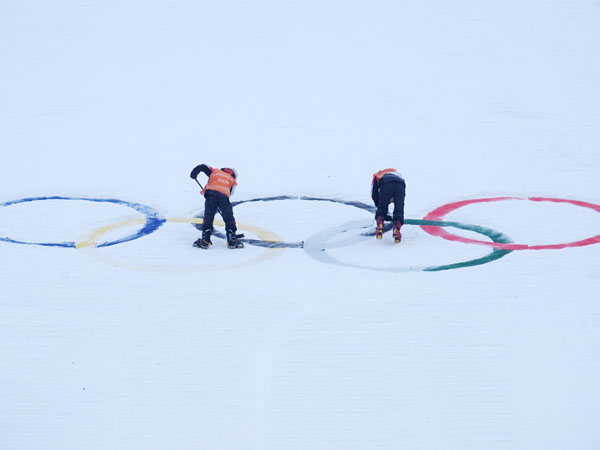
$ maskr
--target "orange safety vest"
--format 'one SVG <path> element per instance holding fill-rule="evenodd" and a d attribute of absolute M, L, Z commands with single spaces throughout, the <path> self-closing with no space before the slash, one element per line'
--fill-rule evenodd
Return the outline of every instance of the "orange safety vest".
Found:
<path fill-rule="evenodd" d="M 397 170 L 393 168 L 387 168 L 389 169 L 384 169 L 379 171 L 372 175 L 374 180 L 375 178 L 380 181 L 383 176 L 389 173 L 393 172 L 397 172 Z"/>
<path fill-rule="evenodd" d="M 206 190 L 213 190 L 222 193 L 230 198 L 231 190 L 237 183 L 234 177 L 227 173 L 219 169 L 212 169 L 212 172 L 209 178 L 206 186 L 201 193 L 204 194 Z"/>

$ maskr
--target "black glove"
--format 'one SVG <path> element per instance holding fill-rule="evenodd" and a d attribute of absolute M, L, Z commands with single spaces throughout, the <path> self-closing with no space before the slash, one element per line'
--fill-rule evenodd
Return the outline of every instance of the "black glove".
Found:
<path fill-rule="evenodd" d="M 200 171 L 200 166 L 197 166 L 191 171 L 190 176 L 192 179 L 196 179 Z"/>

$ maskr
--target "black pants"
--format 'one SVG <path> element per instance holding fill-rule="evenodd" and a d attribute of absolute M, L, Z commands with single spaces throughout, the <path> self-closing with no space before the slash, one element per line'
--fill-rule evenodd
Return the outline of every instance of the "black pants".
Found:
<path fill-rule="evenodd" d="M 204 231 L 213 229 L 213 225 L 215 213 L 216 213 L 218 209 L 225 223 L 226 230 L 234 232 L 237 231 L 236 224 L 231 203 L 227 196 L 217 191 L 208 190 L 205 194 L 205 206 L 202 229 Z"/>
<path fill-rule="evenodd" d="M 405 182 L 398 180 L 393 180 L 389 181 L 385 179 L 382 179 L 379 188 L 379 200 L 376 213 L 376 217 L 381 217 L 388 214 L 388 208 L 391 200 L 394 204 L 393 220 L 404 223 L 404 213 L 405 193 L 406 187 Z"/>

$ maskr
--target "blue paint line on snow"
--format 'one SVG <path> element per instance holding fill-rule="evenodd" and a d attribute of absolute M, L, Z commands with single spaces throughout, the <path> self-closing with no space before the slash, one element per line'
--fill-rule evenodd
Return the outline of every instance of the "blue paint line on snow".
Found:
<path fill-rule="evenodd" d="M 39 197 L 32 197 L 9 201 L 0 203 L 0 208 L 17 204 L 48 200 L 64 200 L 87 201 L 99 203 L 111 203 L 126 206 L 135 210 L 146 217 L 146 221 L 144 227 L 132 234 L 116 240 L 100 244 L 99 247 L 103 247 L 110 246 L 140 238 L 157 230 L 166 220 L 158 211 L 151 207 L 143 204 L 116 199 L 108 198 L 110 199 L 79 197 L 49 196 L 43 196 Z M 54 247 L 76 248 L 76 242 L 28 242 L 0 236 L 0 241 L 11 243 L 27 245 L 34 245 Z"/>

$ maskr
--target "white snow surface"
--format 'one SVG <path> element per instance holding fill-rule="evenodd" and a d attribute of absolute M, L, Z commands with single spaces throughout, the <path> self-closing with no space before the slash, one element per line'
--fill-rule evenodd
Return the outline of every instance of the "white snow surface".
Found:
<path fill-rule="evenodd" d="M 600 3 L 596 1 L 366 1 L 21 0 L 0 2 L 0 238 L 36 243 L 77 243 L 79 248 L 29 245 L 0 240 L 0 448 L 7 450 L 594 450 L 600 449 L 600 244 L 550 250 L 518 250 L 485 264 L 432 272 L 418 270 L 487 257 L 491 247 L 443 240 L 414 225 L 404 225 L 402 244 L 360 235 L 373 227 L 373 213 L 333 201 L 302 200 L 306 197 L 370 204 L 370 176 L 379 169 L 395 166 L 407 179 L 406 219 L 420 219 L 443 204 L 469 199 L 511 197 L 516 199 L 472 204 L 449 213 L 447 220 L 498 230 L 518 244 L 541 245 L 578 241 L 600 235 L 600 211 L 570 203 L 528 201 L 531 196 L 600 204 Z M 316 245 L 317 260 L 303 248 L 228 250 L 220 238 L 207 252 L 191 247 L 200 232 L 188 223 L 168 221 L 150 235 L 111 246 L 100 245 L 139 231 L 145 215 L 123 204 L 85 200 L 117 199 L 151 207 L 163 218 L 193 218 L 202 212 L 204 202 L 188 172 L 198 163 L 238 169 L 239 183 L 233 201 L 291 195 L 297 199 L 244 203 L 233 208 L 241 231 L 254 240 L 275 233 L 282 241 Z M 478 232 L 445 228 L 461 236 L 490 241 Z M 8 202 L 54 196 L 69 198 Z"/>

